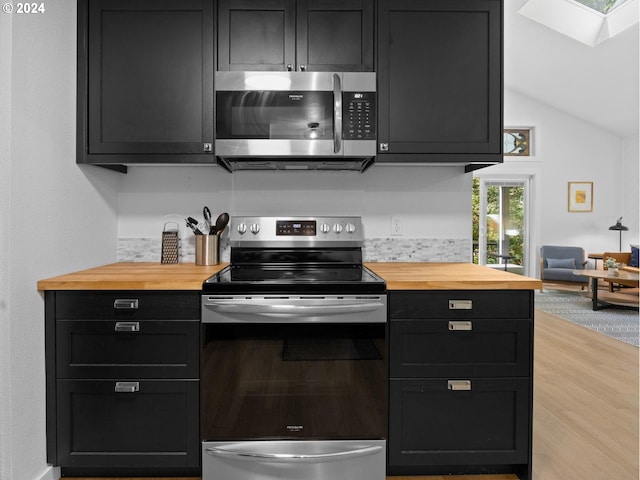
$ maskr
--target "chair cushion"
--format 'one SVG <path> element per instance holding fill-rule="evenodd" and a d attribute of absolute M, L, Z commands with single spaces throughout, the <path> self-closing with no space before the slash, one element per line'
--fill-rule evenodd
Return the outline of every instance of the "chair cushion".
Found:
<path fill-rule="evenodd" d="M 575 258 L 563 258 L 561 259 L 547 258 L 547 264 L 549 268 L 556 268 L 575 269 L 576 267 Z"/>
<path fill-rule="evenodd" d="M 546 268 L 542 270 L 542 280 L 551 281 L 559 281 L 581 283 L 588 283 L 588 277 L 577 275 L 573 273 L 574 269 L 556 268 Z"/>

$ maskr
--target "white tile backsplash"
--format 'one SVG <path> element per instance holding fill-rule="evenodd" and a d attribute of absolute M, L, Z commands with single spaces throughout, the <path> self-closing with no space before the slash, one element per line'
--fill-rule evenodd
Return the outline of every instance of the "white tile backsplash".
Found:
<path fill-rule="evenodd" d="M 160 262 L 162 247 L 161 238 L 118 238 L 117 262 Z M 195 235 L 190 235 L 186 238 L 181 238 L 179 244 L 179 263 L 195 263 Z M 222 262 L 228 262 L 230 252 L 228 238 L 222 238 L 220 244 L 220 257 Z"/>
<path fill-rule="evenodd" d="M 366 239 L 363 248 L 363 261 L 373 262 L 471 262 L 471 239 L 446 239 L 424 238 L 412 239 L 384 238 Z"/>

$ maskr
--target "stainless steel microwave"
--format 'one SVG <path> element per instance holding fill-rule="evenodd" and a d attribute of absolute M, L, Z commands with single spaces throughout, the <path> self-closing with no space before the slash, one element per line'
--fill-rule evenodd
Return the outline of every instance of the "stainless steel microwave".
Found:
<path fill-rule="evenodd" d="M 376 152 L 376 74 L 372 72 L 215 72 L 216 127 L 215 153 L 220 163 L 229 170 L 288 169 L 364 170 L 373 163 Z"/>

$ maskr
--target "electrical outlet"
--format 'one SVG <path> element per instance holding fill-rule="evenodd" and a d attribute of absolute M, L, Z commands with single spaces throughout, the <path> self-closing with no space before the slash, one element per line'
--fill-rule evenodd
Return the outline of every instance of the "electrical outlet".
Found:
<path fill-rule="evenodd" d="M 392 216 L 391 219 L 391 235 L 394 236 L 401 236 L 402 234 L 402 222 L 400 217 L 398 216 Z"/>

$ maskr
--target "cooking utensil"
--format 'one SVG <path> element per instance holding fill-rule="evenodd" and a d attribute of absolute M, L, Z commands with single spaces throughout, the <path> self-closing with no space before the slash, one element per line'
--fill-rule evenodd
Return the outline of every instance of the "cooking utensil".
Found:
<path fill-rule="evenodd" d="M 227 225 L 229 221 L 229 214 L 225 212 L 219 215 L 214 226 L 213 226 L 211 230 L 212 234 L 214 234 L 218 236 L 220 236 Z"/>
<path fill-rule="evenodd" d="M 163 229 L 161 247 L 161 264 L 177 264 L 179 261 L 179 231 L 178 224 L 174 222 L 166 222 Z M 167 225 L 175 225 L 175 228 L 168 228 Z"/>
<path fill-rule="evenodd" d="M 202 232 L 199 230 L 198 225 L 198 221 L 191 217 L 187 217 L 186 221 L 186 225 L 190 228 L 191 228 L 195 235 L 202 235 Z"/>
<path fill-rule="evenodd" d="M 205 229 L 208 234 L 213 234 L 212 229 L 211 214 L 210 209 L 206 206 L 204 206 L 203 211 L 204 220 L 205 224 Z"/>

